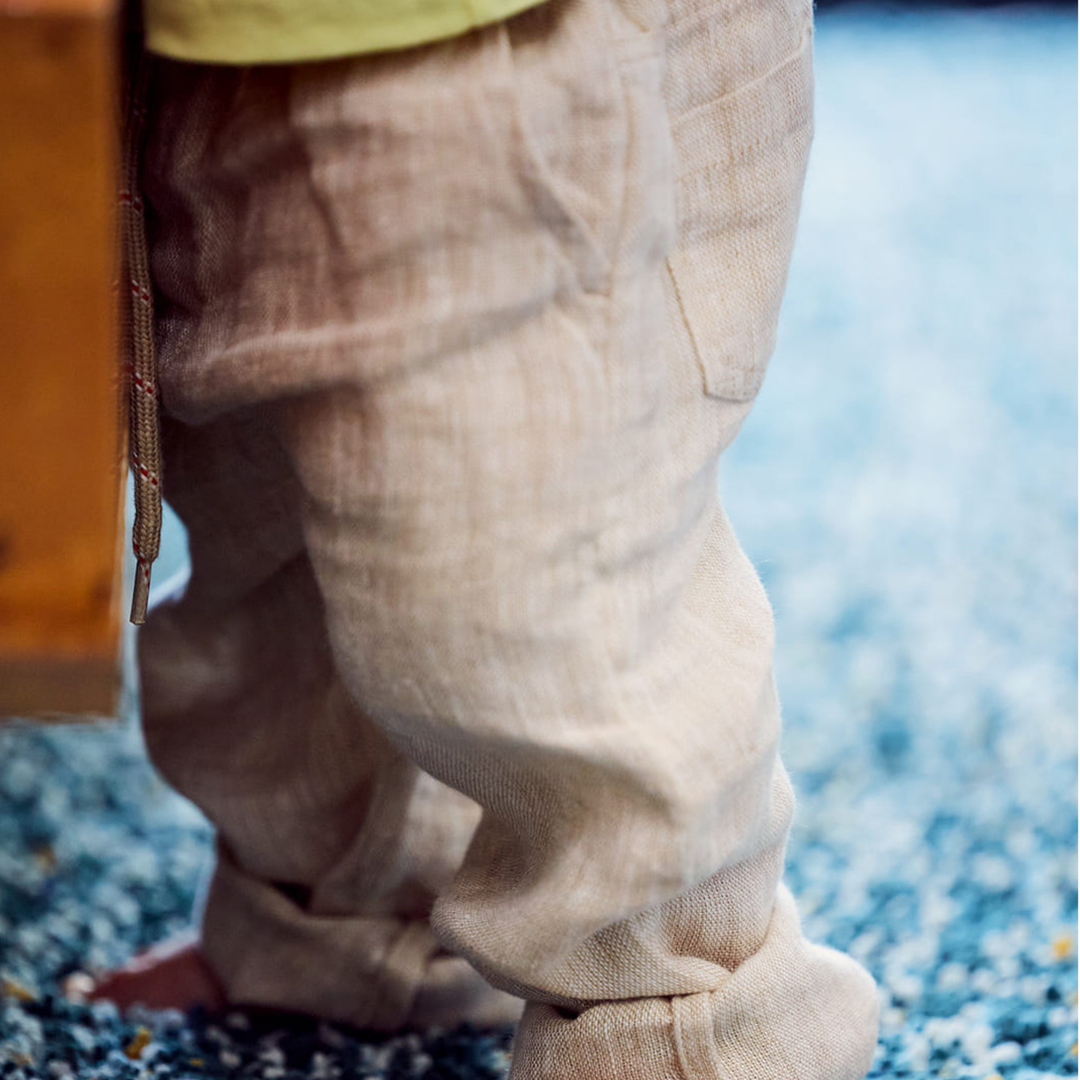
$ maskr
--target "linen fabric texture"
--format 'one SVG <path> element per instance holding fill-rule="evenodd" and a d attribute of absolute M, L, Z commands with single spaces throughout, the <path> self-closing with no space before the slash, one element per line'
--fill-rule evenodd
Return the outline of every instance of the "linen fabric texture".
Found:
<path fill-rule="evenodd" d="M 204 950 L 233 1001 L 304 1011 L 369 1028 L 511 1021 L 522 1009 L 510 1074 L 516 1080 L 854 1080 L 869 1069 L 876 1033 L 876 988 L 854 961 L 803 939 L 793 901 L 780 882 L 794 798 L 778 754 L 780 715 L 772 674 L 773 620 L 765 593 L 717 501 L 717 461 L 747 415 L 772 350 L 812 133 L 812 11 L 805 0 L 552 0 L 511 19 L 417 50 L 308 65 L 230 68 L 161 61 L 155 78 L 145 172 L 157 309 L 166 495 L 188 528 L 193 571 L 185 593 L 153 609 L 139 641 L 147 747 L 165 777 L 204 810 L 218 830 L 218 863 L 203 910 Z"/>

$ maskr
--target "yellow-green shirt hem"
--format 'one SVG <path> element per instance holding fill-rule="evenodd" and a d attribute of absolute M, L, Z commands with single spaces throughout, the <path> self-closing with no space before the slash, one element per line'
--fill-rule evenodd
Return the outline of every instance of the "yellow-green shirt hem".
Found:
<path fill-rule="evenodd" d="M 144 0 L 147 50 L 159 54 L 186 61 L 240 65 L 302 62 L 406 48 L 450 37 L 513 16 L 542 0 L 314 0 Z"/>

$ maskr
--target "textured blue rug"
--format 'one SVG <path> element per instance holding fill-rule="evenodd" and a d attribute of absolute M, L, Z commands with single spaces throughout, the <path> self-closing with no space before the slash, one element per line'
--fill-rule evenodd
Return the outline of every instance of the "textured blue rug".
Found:
<path fill-rule="evenodd" d="M 777 358 L 756 410 L 726 461 L 722 480 L 729 513 L 769 587 L 778 614 L 778 679 L 786 706 L 786 755 L 802 799 L 788 870 L 811 933 L 858 956 L 879 978 L 884 1013 L 876 1077 L 1016 1078 L 1076 1075 L 1076 105 L 1076 15 L 1006 11 L 884 16 L 843 9 L 818 20 L 818 131 Z M 79 965 L 108 965 L 185 926 L 209 851 L 206 825 L 151 775 L 136 727 L 101 730 L 7 729 L 0 733 L 0 1059 L 0 1078 L 240 1077 L 286 1080 L 413 1078 L 488 1080 L 505 1074 L 507 1034 L 464 1031 L 381 1041 L 325 1025 L 241 1014 L 214 1019 L 150 1013 L 120 1021 L 111 1007 L 77 1008 L 55 999 L 56 979 Z M 160 580 L 184 558 L 175 528 Z"/>

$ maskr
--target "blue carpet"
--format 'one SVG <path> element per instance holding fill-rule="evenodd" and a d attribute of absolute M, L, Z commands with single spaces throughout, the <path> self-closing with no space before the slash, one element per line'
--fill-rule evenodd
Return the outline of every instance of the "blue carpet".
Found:
<path fill-rule="evenodd" d="M 1076 1075 L 1076 56 L 1076 14 L 1025 9 L 888 16 L 846 9 L 819 17 L 817 135 L 778 351 L 758 405 L 725 462 L 721 483 L 730 516 L 767 584 L 778 614 L 778 677 L 786 711 L 785 754 L 802 798 L 788 868 L 810 934 L 854 953 L 881 982 L 883 1035 L 873 1077 L 1036 1078 Z M 271 1016 L 187 1017 L 169 1013 L 118 1018 L 111 1007 L 79 1008 L 55 999 L 56 978 L 79 965 L 107 966 L 184 926 L 209 854 L 207 827 L 148 771 L 134 724 L 103 730 L 8 729 L 0 733 L 0 977 L 0 1076 L 12 1079 L 240 1076 L 277 1080 L 417 1077 L 492 1080 L 505 1075 L 507 1033 L 453 1032 L 380 1041 L 338 1028 Z M 158 579 L 184 560 L 174 526 Z M 141 1023 L 153 1040 L 141 1050 L 129 1044 Z"/>

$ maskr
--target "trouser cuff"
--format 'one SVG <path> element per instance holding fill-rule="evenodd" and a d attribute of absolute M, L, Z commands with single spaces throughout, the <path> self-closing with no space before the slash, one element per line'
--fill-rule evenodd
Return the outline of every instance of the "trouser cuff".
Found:
<path fill-rule="evenodd" d="M 464 959 L 444 952 L 426 921 L 389 915 L 330 915 L 310 913 L 273 885 L 244 873 L 220 844 L 217 865 L 201 921 L 203 950 L 232 1003 L 301 1012 L 371 1030 L 388 1031 L 456 1025 L 466 1020 L 483 1026 L 513 1023 L 521 1013 L 521 1001 L 491 987 Z"/>
<path fill-rule="evenodd" d="M 573 1017 L 549 1005 L 528 1003 L 516 1037 L 511 1080 L 715 1080 L 861 1080 L 870 1067 L 876 1045 L 877 997 L 874 982 L 853 960 L 831 949 L 807 943 L 802 937 L 793 899 L 782 887 L 763 947 L 733 971 L 725 982 L 713 991 L 683 996 L 602 1002 Z"/>

